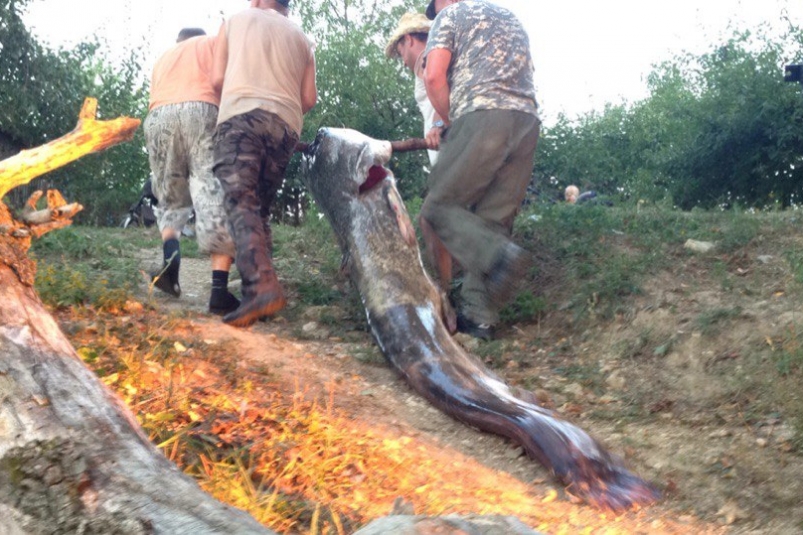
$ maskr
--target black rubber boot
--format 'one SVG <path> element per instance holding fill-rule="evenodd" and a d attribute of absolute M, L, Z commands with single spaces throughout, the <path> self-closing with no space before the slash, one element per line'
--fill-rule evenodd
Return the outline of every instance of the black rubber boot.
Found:
<path fill-rule="evenodd" d="M 180 297 L 181 293 L 181 289 L 179 283 L 180 257 L 180 247 L 178 239 L 169 239 L 163 243 L 163 249 L 164 261 L 162 269 L 156 272 L 151 273 L 150 275 L 153 286 L 166 293 L 175 297 Z"/>

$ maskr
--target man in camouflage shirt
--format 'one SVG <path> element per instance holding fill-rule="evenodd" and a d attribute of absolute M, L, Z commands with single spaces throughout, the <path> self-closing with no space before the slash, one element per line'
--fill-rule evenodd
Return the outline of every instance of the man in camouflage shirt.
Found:
<path fill-rule="evenodd" d="M 512 296 L 517 280 L 522 277 L 529 263 L 529 254 L 510 240 L 513 222 L 530 182 L 534 154 L 540 130 L 533 80 L 533 66 L 528 37 L 521 23 L 510 11 L 483 0 L 431 0 L 425 13 L 433 22 L 425 52 L 425 78 L 428 96 L 445 123 L 438 160 L 429 178 L 429 192 L 423 204 L 421 214 L 465 271 L 457 329 L 479 338 L 490 339 L 501 308 Z"/>

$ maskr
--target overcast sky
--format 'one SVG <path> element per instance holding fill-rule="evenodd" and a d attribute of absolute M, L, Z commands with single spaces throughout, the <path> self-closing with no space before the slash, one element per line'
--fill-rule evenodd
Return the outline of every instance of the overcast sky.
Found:
<path fill-rule="evenodd" d="M 780 29 L 786 16 L 798 27 L 803 27 L 803 0 L 675 0 L 671 1 L 641 0 L 613 0 L 606 2 L 591 0 L 563 0 L 556 2 L 533 0 L 494 0 L 517 14 L 529 32 L 536 70 L 535 79 L 543 115 L 548 125 L 561 111 L 573 116 L 595 109 L 601 110 L 606 102 L 634 101 L 647 95 L 645 78 L 653 64 L 665 60 L 682 51 L 702 52 L 731 32 L 730 28 L 754 28 L 764 23 Z M 222 18 L 246 7 L 245 0 L 32 0 L 26 22 L 39 38 L 55 46 L 73 44 L 95 33 L 107 38 L 112 48 L 142 47 L 149 63 L 172 44 L 179 29 L 188 26 L 202 27 L 209 33 L 216 33 Z"/>

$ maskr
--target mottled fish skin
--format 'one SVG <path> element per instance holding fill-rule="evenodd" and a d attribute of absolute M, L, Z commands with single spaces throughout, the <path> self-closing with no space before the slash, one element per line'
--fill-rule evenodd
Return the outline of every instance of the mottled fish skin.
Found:
<path fill-rule="evenodd" d="M 441 294 L 423 268 L 417 243 L 409 239 L 411 223 L 397 190 L 392 173 L 384 167 L 390 158 L 390 145 L 351 130 L 322 128 L 303 159 L 302 177 L 314 199 L 333 227 L 345 259 L 344 264 L 361 297 L 372 333 L 385 357 L 417 392 L 442 411 L 478 429 L 508 437 L 567 485 L 567 491 L 598 507 L 617 511 L 653 502 L 660 497 L 656 489 L 629 471 L 599 443 L 581 429 L 539 405 L 531 392 L 511 387 L 455 342 L 442 322 Z"/>

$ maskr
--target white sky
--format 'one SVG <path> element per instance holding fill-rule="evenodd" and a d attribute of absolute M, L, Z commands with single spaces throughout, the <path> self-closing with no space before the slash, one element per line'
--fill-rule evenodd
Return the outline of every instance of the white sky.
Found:
<path fill-rule="evenodd" d="M 549 2 L 540 0 L 493 0 L 515 12 L 529 32 L 536 70 L 535 77 L 542 114 L 547 124 L 553 122 L 560 111 L 572 117 L 591 110 L 601 110 L 605 104 L 636 100 L 646 96 L 646 76 L 654 64 L 670 58 L 680 51 L 704 52 L 721 37 L 732 35 L 728 27 L 753 28 L 765 23 L 777 28 L 786 26 L 782 17 L 787 16 L 797 27 L 803 27 L 803 0 L 612 0 L 608 2 L 593 0 L 565 0 Z M 148 63 L 173 44 L 181 27 L 201 27 L 211 34 L 216 33 L 222 18 L 247 7 L 246 0 L 32 0 L 25 21 L 40 39 L 54 46 L 69 46 L 96 33 L 108 40 L 110 45 L 121 50 L 133 47 L 142 47 Z M 427 0 L 421 0 L 422 10 Z"/>

